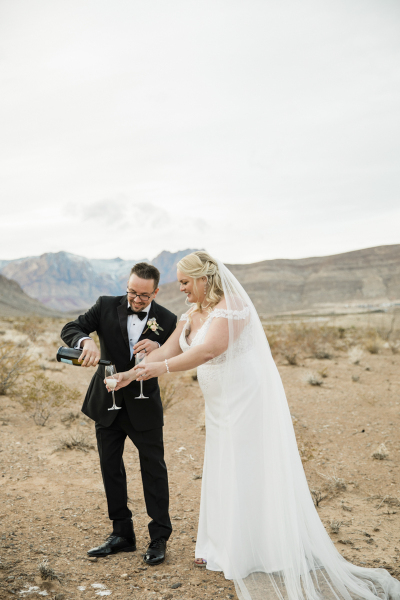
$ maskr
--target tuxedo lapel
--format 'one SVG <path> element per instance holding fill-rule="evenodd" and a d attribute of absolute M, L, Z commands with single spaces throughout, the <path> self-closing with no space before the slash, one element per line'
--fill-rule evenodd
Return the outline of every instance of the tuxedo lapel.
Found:
<path fill-rule="evenodd" d="M 127 309 L 127 298 L 125 295 L 121 300 L 120 304 L 117 309 L 118 317 L 120 325 L 122 335 L 125 342 L 129 349 L 129 341 L 127 327 L 127 316 L 128 318 Z"/>

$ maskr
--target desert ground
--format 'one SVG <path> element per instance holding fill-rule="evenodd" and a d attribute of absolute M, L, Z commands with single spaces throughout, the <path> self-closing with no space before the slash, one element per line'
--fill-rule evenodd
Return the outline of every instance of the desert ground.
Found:
<path fill-rule="evenodd" d="M 236 598 L 234 585 L 220 574 L 193 566 L 205 435 L 203 399 L 194 373 L 172 374 L 161 381 L 166 405 L 164 434 L 167 466 L 169 470 L 173 531 L 165 564 L 147 568 L 142 558 L 149 541 L 137 452 L 128 439 L 125 460 L 129 483 L 130 506 L 133 513 L 138 545 L 137 552 L 89 561 L 85 551 L 103 542 L 111 532 L 95 445 L 94 424 L 79 412 L 82 400 L 93 371 L 57 363 L 54 359 L 63 322 L 57 319 L 29 319 L 10 318 L 0 320 L 0 371 L 3 381 L 9 364 L 27 351 L 20 374 L 0 397 L 0 598 L 93 599 L 110 595 L 116 598 L 167 600 Z M 357 565 L 386 568 L 396 577 L 400 577 L 400 486 L 399 455 L 400 373 L 399 318 L 394 314 L 355 314 L 316 318 L 309 316 L 264 320 L 264 326 L 285 387 L 304 468 L 317 509 L 338 551 Z"/>

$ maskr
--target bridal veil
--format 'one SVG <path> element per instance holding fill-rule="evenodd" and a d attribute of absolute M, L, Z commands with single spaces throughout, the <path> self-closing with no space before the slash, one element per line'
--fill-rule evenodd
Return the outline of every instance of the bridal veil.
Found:
<path fill-rule="evenodd" d="M 226 523 L 222 517 L 218 533 L 225 542 L 221 568 L 228 579 L 233 579 L 240 600 L 362 600 L 384 599 L 400 600 L 400 583 L 385 570 L 364 568 L 353 565 L 340 555 L 327 533 L 313 504 L 297 447 L 292 421 L 280 376 L 273 360 L 265 334 L 254 305 L 238 281 L 219 260 L 218 264 L 228 311 L 229 343 L 225 360 L 219 368 L 222 399 L 219 439 L 221 464 L 218 515 L 226 515 Z M 234 529 L 230 526 L 230 515 L 240 515 Z"/>

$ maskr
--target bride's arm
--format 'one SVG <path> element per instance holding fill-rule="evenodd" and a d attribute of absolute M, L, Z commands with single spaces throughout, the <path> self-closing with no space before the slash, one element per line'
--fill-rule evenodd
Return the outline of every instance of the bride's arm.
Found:
<path fill-rule="evenodd" d="M 171 372 L 184 371 L 192 369 L 201 365 L 218 356 L 227 350 L 229 338 L 228 319 L 224 318 L 214 318 L 207 333 L 204 343 L 189 349 L 184 353 L 167 357 L 169 370 Z M 147 357 L 152 359 L 150 363 L 146 357 L 146 364 L 142 363 L 132 370 L 137 373 L 141 380 L 145 380 L 159 376 L 167 372 L 167 370 L 165 362 L 153 361 L 153 357 L 157 351 L 154 351 Z"/>
<path fill-rule="evenodd" d="M 185 323 L 184 321 L 179 321 L 175 330 L 163 345 L 156 349 L 146 356 L 145 362 L 146 364 L 153 363 L 160 365 L 164 365 L 164 370 L 166 370 L 165 359 L 170 359 L 182 352 L 179 343 L 179 338 Z M 128 385 L 137 378 L 138 374 L 133 368 L 128 371 L 118 373 L 116 377 L 118 383 L 115 389 L 116 391 Z"/>
<path fill-rule="evenodd" d="M 183 328 L 186 322 L 183 321 L 179 321 L 175 330 L 174 331 L 164 344 L 147 355 L 145 360 L 146 364 L 154 362 L 158 362 L 163 361 L 179 354 L 182 352 L 179 343 L 179 339 Z"/>

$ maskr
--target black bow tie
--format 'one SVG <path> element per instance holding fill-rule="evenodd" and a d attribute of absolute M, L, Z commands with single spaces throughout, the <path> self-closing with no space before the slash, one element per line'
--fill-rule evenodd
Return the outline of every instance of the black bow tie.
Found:
<path fill-rule="evenodd" d="M 140 320 L 142 320 L 146 318 L 147 315 L 148 317 L 148 313 L 144 311 L 138 312 L 133 311 L 131 307 L 129 306 L 127 309 L 127 314 L 130 315 L 134 315 L 138 316 Z"/>

